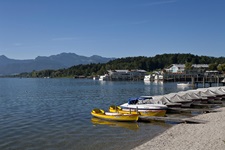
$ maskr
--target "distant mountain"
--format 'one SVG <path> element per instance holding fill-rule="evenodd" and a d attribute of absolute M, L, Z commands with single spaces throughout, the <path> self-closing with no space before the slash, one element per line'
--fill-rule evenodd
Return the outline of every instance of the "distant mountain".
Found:
<path fill-rule="evenodd" d="M 111 60 L 116 59 L 114 58 L 107 58 L 95 55 L 91 56 L 92 57 L 81 56 L 74 53 L 63 53 L 56 55 L 52 55 L 48 57 L 46 56 L 39 56 L 34 59 L 22 60 L 10 59 L 3 55 L 0 56 L 0 75 L 7 75 L 16 74 L 24 72 L 31 72 L 34 70 L 38 71 L 36 70 L 55 69 L 59 69 L 66 68 L 77 65 L 81 64 L 100 63 L 106 63 Z"/>

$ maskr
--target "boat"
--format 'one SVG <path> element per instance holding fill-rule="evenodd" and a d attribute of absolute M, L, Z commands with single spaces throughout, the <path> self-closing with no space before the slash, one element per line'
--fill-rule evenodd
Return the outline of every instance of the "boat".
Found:
<path fill-rule="evenodd" d="M 167 98 L 163 95 L 155 95 L 157 96 L 153 96 L 151 100 L 149 100 L 151 103 L 160 104 L 166 105 L 168 108 L 175 108 L 173 107 L 178 108 L 179 108 L 183 105 L 181 103 L 173 102 L 172 102 Z"/>
<path fill-rule="evenodd" d="M 188 82 L 186 83 L 177 83 L 177 86 L 186 87 L 190 86 L 192 85 Z"/>
<path fill-rule="evenodd" d="M 137 121 L 138 119 L 138 114 L 124 114 L 116 112 L 105 112 L 105 111 L 101 109 L 96 108 L 94 109 L 93 109 L 91 113 L 94 117 L 106 120 L 115 121 L 133 122 Z"/>
<path fill-rule="evenodd" d="M 128 103 L 125 103 L 121 105 L 120 106 L 123 111 L 128 111 L 126 112 L 132 111 L 136 111 L 140 113 L 140 115 L 147 116 L 155 116 L 153 115 L 161 116 L 165 116 L 165 114 L 167 110 L 168 107 L 166 105 L 160 104 L 146 103 L 144 102 L 148 100 L 147 98 L 143 99 L 140 97 L 136 98 L 129 98 Z"/>
<path fill-rule="evenodd" d="M 152 79 L 151 80 L 151 75 L 145 75 L 144 77 L 144 81 L 151 81 Z"/>
<path fill-rule="evenodd" d="M 99 77 L 97 76 L 95 76 L 94 75 L 93 80 L 99 80 Z"/>
<path fill-rule="evenodd" d="M 200 104 L 201 102 L 201 98 L 200 98 L 197 96 L 186 91 L 181 91 L 177 93 L 179 96 L 185 99 L 190 100 L 194 103 L 192 104 Z"/>
<path fill-rule="evenodd" d="M 225 83 L 225 78 L 220 82 Z"/>
<path fill-rule="evenodd" d="M 169 101 L 169 102 L 174 103 L 181 103 L 181 107 L 190 107 L 193 102 L 193 101 L 189 99 L 185 99 L 177 94 L 178 93 L 172 93 L 164 95 Z"/>
<path fill-rule="evenodd" d="M 126 114 L 137 114 L 141 116 L 158 116 L 162 117 L 165 116 L 166 112 L 166 110 L 165 109 L 161 110 L 146 110 L 130 109 L 123 109 L 119 106 L 118 106 L 113 105 L 109 107 L 109 111 L 112 112 L 116 112 Z"/>
<path fill-rule="evenodd" d="M 105 81 L 109 80 L 109 78 L 108 74 L 104 74 L 106 75 L 101 75 L 99 78 L 100 81 Z"/>

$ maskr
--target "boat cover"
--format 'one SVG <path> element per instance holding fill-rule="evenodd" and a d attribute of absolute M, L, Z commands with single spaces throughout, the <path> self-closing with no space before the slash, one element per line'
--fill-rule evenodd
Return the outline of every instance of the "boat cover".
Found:
<path fill-rule="evenodd" d="M 139 98 L 132 98 L 134 97 L 128 99 L 128 104 L 137 104 L 139 100 Z"/>

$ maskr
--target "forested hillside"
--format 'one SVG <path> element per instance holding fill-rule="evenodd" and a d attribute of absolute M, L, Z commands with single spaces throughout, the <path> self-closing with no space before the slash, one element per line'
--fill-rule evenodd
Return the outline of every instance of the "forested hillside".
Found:
<path fill-rule="evenodd" d="M 136 57 L 129 57 L 116 59 L 103 64 L 97 63 L 99 64 L 78 65 L 65 69 L 56 70 L 52 70 L 34 71 L 31 73 L 26 73 L 20 74 L 20 76 L 33 77 L 65 77 L 84 76 L 88 76 L 103 75 L 107 70 L 124 69 L 142 69 L 148 71 L 148 72 L 156 70 L 160 70 L 165 68 L 172 64 L 184 64 L 188 63 L 197 64 L 209 64 L 210 68 L 209 69 L 213 70 L 218 69 L 218 64 L 222 64 L 222 68 L 221 65 L 220 65 L 220 69 L 221 71 L 225 71 L 225 57 L 221 57 L 217 58 L 218 57 L 199 56 L 191 54 L 164 54 L 160 55 L 157 55 L 153 57 L 146 57 L 142 56 Z"/>

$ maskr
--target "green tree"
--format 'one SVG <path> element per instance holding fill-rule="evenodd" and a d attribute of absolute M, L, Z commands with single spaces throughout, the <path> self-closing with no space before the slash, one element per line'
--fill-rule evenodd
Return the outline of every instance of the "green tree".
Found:
<path fill-rule="evenodd" d="M 185 70 L 191 70 L 192 68 L 192 63 L 190 62 L 186 62 L 185 65 Z"/>
<path fill-rule="evenodd" d="M 225 72 L 225 63 L 218 65 L 217 69 L 222 72 Z"/>
<path fill-rule="evenodd" d="M 217 70 L 217 68 L 218 64 L 216 63 L 212 63 L 210 64 L 209 65 L 209 70 Z"/>

